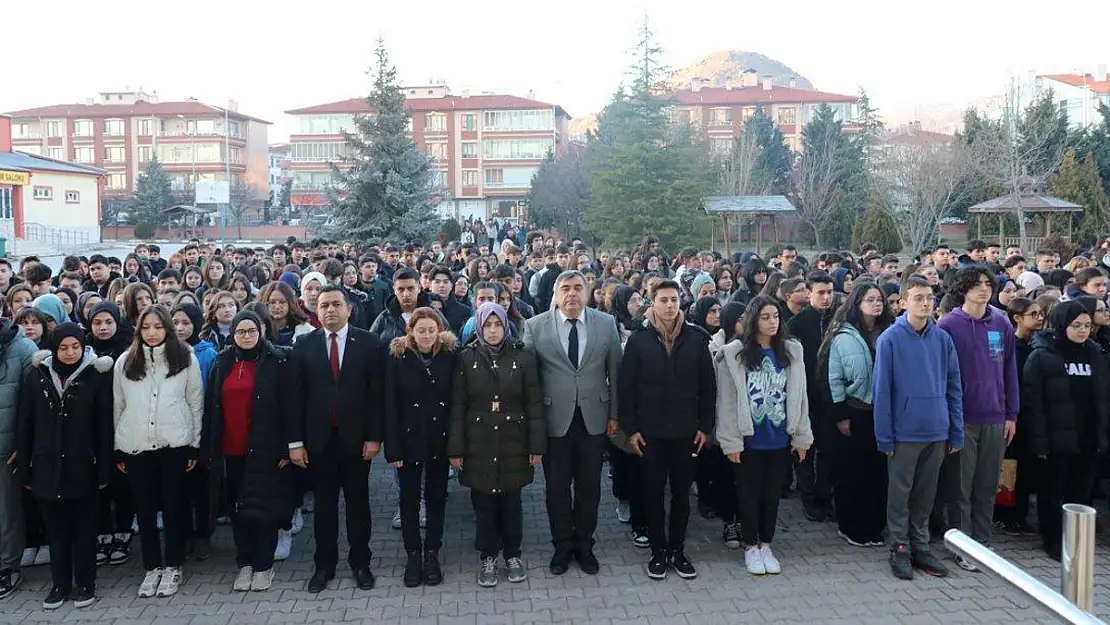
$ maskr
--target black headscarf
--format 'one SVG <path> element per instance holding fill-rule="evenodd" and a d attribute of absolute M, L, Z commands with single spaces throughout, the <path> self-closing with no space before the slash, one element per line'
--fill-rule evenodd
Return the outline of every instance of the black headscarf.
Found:
<path fill-rule="evenodd" d="M 75 338 L 81 345 L 83 353 L 86 343 L 85 334 L 81 327 L 71 321 L 56 325 L 49 333 L 47 339 L 49 348 L 51 352 L 51 367 L 61 379 L 65 379 L 73 375 L 81 363 L 83 356 L 72 364 L 63 364 L 58 357 L 58 351 L 63 339 L 70 337 Z"/>
<path fill-rule="evenodd" d="M 1046 284 L 1056 287 L 1063 291 L 1065 289 L 1067 282 L 1073 278 L 1075 274 L 1065 269 L 1056 269 L 1042 275 Z"/>
<path fill-rule="evenodd" d="M 742 317 L 746 309 L 746 305 L 742 302 L 730 301 L 722 306 L 720 314 L 720 325 L 725 334 L 726 343 L 736 338 L 735 329 L 736 324 Z"/>
<path fill-rule="evenodd" d="M 260 318 L 254 312 L 245 310 L 238 313 L 234 318 L 231 324 L 230 338 L 235 354 L 236 360 L 245 361 L 258 360 L 266 346 L 267 342 L 264 335 L 263 324 Z M 235 332 L 239 325 L 244 322 L 254 324 L 258 332 L 258 339 L 254 347 L 248 350 L 240 348 L 235 341 Z"/>
<path fill-rule="evenodd" d="M 1082 302 L 1071 300 L 1057 304 L 1051 311 L 1049 317 L 1049 323 L 1055 334 L 1056 345 L 1060 348 L 1067 348 L 1075 345 L 1067 336 L 1066 332 L 1069 325 L 1079 316 L 1083 314 L 1092 314 Z"/>
<path fill-rule="evenodd" d="M 631 330 L 634 324 L 634 320 L 631 314 L 628 310 L 628 304 L 632 296 L 636 291 L 631 287 L 622 285 L 615 290 L 611 299 L 611 306 L 610 311 L 622 328 Z"/>
<path fill-rule="evenodd" d="M 119 307 L 112 302 L 105 300 L 94 306 L 88 318 L 89 326 L 87 334 L 87 344 L 92 347 L 98 356 L 106 356 L 116 359 L 126 351 L 130 346 L 135 332 L 133 326 L 123 315 Z M 108 339 L 104 340 L 97 339 L 91 328 L 93 319 L 101 312 L 107 312 L 115 320 L 117 327 L 116 333 Z"/>
<path fill-rule="evenodd" d="M 692 308 L 692 313 L 689 320 L 696 325 L 704 329 L 712 335 L 720 328 L 707 326 L 706 318 L 713 306 L 720 306 L 720 302 L 716 297 L 708 296 L 697 300 Z"/>
<path fill-rule="evenodd" d="M 203 313 L 197 305 L 186 302 L 172 308 L 171 317 L 178 312 L 183 312 L 188 316 L 192 324 L 192 335 L 185 340 L 190 346 L 194 346 L 200 341 L 199 334 L 203 326 Z"/>
<path fill-rule="evenodd" d="M 103 300 L 104 299 L 97 291 L 85 291 L 78 297 L 74 307 L 74 317 L 78 324 L 85 328 L 86 330 L 90 329 L 91 324 L 91 320 L 86 318 L 83 313 L 84 308 L 89 299 L 93 297 Z"/>

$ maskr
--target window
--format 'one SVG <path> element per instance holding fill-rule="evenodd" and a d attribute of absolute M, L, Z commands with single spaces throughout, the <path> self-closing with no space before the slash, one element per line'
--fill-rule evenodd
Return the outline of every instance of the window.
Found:
<path fill-rule="evenodd" d="M 46 124 L 47 132 L 47 136 L 52 137 L 58 137 L 62 136 L 62 123 L 59 121 L 48 121 Z"/>
<path fill-rule="evenodd" d="M 93 148 L 89 147 L 79 147 L 75 149 L 75 162 L 82 163 L 95 163 L 95 153 Z"/>
<path fill-rule="evenodd" d="M 152 120 L 148 119 L 139 119 L 138 122 L 138 132 L 139 136 L 152 136 Z"/>
<path fill-rule="evenodd" d="M 473 131 L 477 129 L 476 115 L 472 114 L 463 114 L 462 117 L 462 129 L 466 131 Z"/>
<path fill-rule="evenodd" d="M 196 146 L 196 156 L 197 162 L 222 162 L 222 152 L 220 144 L 212 143 L 201 143 Z"/>
<path fill-rule="evenodd" d="M 425 151 L 428 156 L 434 159 L 447 159 L 447 143 L 428 143 L 425 147 Z"/>
<path fill-rule="evenodd" d="M 477 187 L 479 183 L 479 172 L 476 170 L 462 170 L 462 187 Z"/>
<path fill-rule="evenodd" d="M 499 186 L 503 183 L 504 175 L 503 169 L 498 168 L 494 169 L 485 169 L 485 184 L 488 186 Z"/>
<path fill-rule="evenodd" d="M 354 118 L 350 115 L 317 115 L 313 116 L 304 116 L 300 117 L 300 132 L 303 134 L 339 134 L 343 131 L 349 131 L 353 130 L 354 124 Z"/>
<path fill-rule="evenodd" d="M 237 164 L 243 164 L 242 154 L 242 150 L 237 147 L 231 147 L 230 150 L 231 158 L 231 162 Z"/>
<path fill-rule="evenodd" d="M 73 135 L 79 137 L 92 137 L 94 133 L 93 130 L 93 125 L 91 120 L 75 120 L 73 124 Z"/>
<path fill-rule="evenodd" d="M 490 131 L 541 130 L 554 130 L 554 118 L 553 111 L 549 109 L 541 110 L 488 111 L 483 113 L 484 129 Z"/>
<path fill-rule="evenodd" d="M 107 177 L 107 188 L 116 190 L 125 189 L 126 187 L 126 174 L 122 173 L 110 173 Z"/>
<path fill-rule="evenodd" d="M 330 172 L 311 172 L 297 171 L 293 173 L 293 187 L 299 189 L 323 189 L 332 181 L 332 176 Z"/>
<path fill-rule="evenodd" d="M 105 127 L 104 134 L 107 136 L 123 136 L 125 132 L 124 128 L 126 123 L 122 120 L 116 119 L 105 120 Z"/>
<path fill-rule="evenodd" d="M 442 170 L 431 170 L 431 183 L 433 188 L 442 188 L 447 186 L 447 172 Z"/>
<path fill-rule="evenodd" d="M 425 115 L 425 122 L 424 127 L 425 131 L 446 131 L 446 115 L 439 113 L 429 113 Z"/>
<path fill-rule="evenodd" d="M 152 158 L 153 150 L 151 146 L 138 146 L 138 154 L 139 162 L 144 163 L 149 162 Z"/>
<path fill-rule="evenodd" d="M 493 188 L 502 188 L 525 189 L 530 188 L 532 180 L 538 170 L 538 167 L 506 167 L 487 169 L 485 173 L 485 186 Z"/>
<path fill-rule="evenodd" d="M 26 123 L 16 123 L 12 125 L 12 137 L 16 139 L 29 137 L 30 133 L 30 124 Z"/>
<path fill-rule="evenodd" d="M 48 150 L 47 156 L 52 159 L 59 160 L 65 160 L 64 149 L 61 147 L 49 147 Z"/>
<path fill-rule="evenodd" d="M 715 154 L 725 154 L 730 150 L 733 142 L 733 138 L 713 138 L 711 141 L 711 151 Z"/>
<path fill-rule="evenodd" d="M 73 190 L 67 190 L 65 193 L 65 202 L 68 204 L 75 204 L 80 202 L 80 195 L 79 191 Z"/>
<path fill-rule="evenodd" d="M 484 158 L 498 160 L 530 159 L 535 160 L 546 158 L 549 152 L 554 151 L 554 138 L 533 138 L 531 139 L 508 139 L 486 140 L 483 147 Z"/>
<path fill-rule="evenodd" d="M 114 163 L 124 162 L 125 158 L 124 146 L 109 146 L 104 149 L 105 154 L 104 158 L 105 162 Z"/>
<path fill-rule="evenodd" d="M 797 123 L 797 109 L 794 107 L 785 107 L 783 108 L 779 108 L 777 112 L 777 123 L 780 125 L 793 125 Z"/>
<path fill-rule="evenodd" d="M 229 135 L 233 137 L 241 137 L 241 132 L 240 125 L 238 121 L 229 121 L 228 130 Z"/>
<path fill-rule="evenodd" d="M 351 152 L 344 142 L 323 142 L 301 143 L 291 143 L 290 150 L 290 157 L 293 162 L 323 162 L 340 160 Z"/>
<path fill-rule="evenodd" d="M 187 133 L 190 135 L 212 135 L 216 134 L 216 125 L 214 120 L 191 120 L 187 122 Z"/>
<path fill-rule="evenodd" d="M 41 156 L 42 152 L 42 145 L 30 145 L 28 146 L 15 146 L 21 152 L 34 155 Z"/>
<path fill-rule="evenodd" d="M 478 154 L 477 142 L 463 142 L 461 145 L 461 154 L 462 158 L 477 158 Z"/>
<path fill-rule="evenodd" d="M 744 106 L 741 110 L 741 121 L 745 122 L 756 115 L 757 107 L 753 106 Z"/>
<path fill-rule="evenodd" d="M 46 186 L 33 186 L 33 198 L 36 200 L 52 200 L 52 187 Z"/>
<path fill-rule="evenodd" d="M 711 116 L 711 123 L 717 125 L 732 124 L 732 112 L 731 108 L 715 108 L 710 110 Z"/>

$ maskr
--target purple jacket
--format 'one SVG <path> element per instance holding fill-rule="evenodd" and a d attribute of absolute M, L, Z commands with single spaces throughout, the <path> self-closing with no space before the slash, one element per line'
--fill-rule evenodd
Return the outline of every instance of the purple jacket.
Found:
<path fill-rule="evenodd" d="M 956 349 L 962 379 L 963 399 L 963 416 L 965 425 L 979 425 L 1000 424 L 1007 420 L 1016 421 L 1019 410 L 1020 392 L 1017 375 L 1015 334 L 1013 326 L 1001 311 L 988 305 L 986 315 L 980 319 L 975 319 L 958 307 L 937 324 L 952 337 Z"/>

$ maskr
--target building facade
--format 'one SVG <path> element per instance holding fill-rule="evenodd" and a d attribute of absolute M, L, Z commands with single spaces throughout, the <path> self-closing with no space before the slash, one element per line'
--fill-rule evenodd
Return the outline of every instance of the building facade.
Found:
<path fill-rule="evenodd" d="M 281 190 L 282 186 L 289 176 L 286 167 L 288 162 L 290 146 L 286 143 L 281 144 L 273 144 L 269 146 L 268 157 L 268 183 L 270 198 L 274 206 L 278 206 L 283 199 L 281 196 Z"/>
<path fill-rule="evenodd" d="M 139 175 L 156 155 L 170 176 L 174 190 L 191 196 L 196 181 L 226 181 L 230 170 L 232 188 L 241 188 L 260 206 L 269 194 L 269 161 L 267 135 L 269 122 L 242 114 L 231 101 L 226 109 L 191 100 L 179 102 L 160 102 L 157 95 L 139 91 L 101 93 L 99 98 L 75 104 L 62 104 L 11 112 L 13 145 L 16 150 L 57 160 L 100 168 L 107 172 L 103 196 L 110 200 L 130 200 Z"/>
<path fill-rule="evenodd" d="M 743 124 L 761 108 L 783 134 L 787 144 L 793 151 L 799 151 L 802 144 L 802 128 L 811 120 L 822 105 L 830 105 L 838 118 L 849 125 L 858 119 L 858 96 L 844 95 L 774 84 L 773 76 L 764 76 L 760 79 L 754 70 L 745 71 L 738 86 L 708 87 L 696 80 L 687 88 L 674 91 L 671 96 L 675 102 L 673 113 L 679 121 L 687 122 L 702 129 L 714 152 L 723 153 L 730 149 L 743 129 Z"/>
<path fill-rule="evenodd" d="M 508 95 L 452 95 L 445 85 L 404 87 L 407 108 L 412 116 L 411 131 L 415 143 L 432 158 L 435 184 L 442 194 L 439 209 L 444 216 L 513 219 L 519 217 L 530 189 L 531 179 L 548 153 L 561 154 L 567 146 L 569 116 L 561 107 L 532 99 Z M 371 112 L 365 99 L 359 98 L 289 110 L 285 113 L 297 117 L 299 132 L 290 136 L 288 171 L 293 180 L 293 205 L 302 208 L 324 207 L 328 205 L 323 189 L 331 179 L 331 163 L 350 153 L 341 132 L 354 130 L 354 116 Z"/>
<path fill-rule="evenodd" d="M 1038 93 L 1046 89 L 1052 89 L 1055 99 L 1062 110 L 1066 111 L 1070 127 L 1077 129 L 1100 123 L 1102 119 L 1099 109 L 1100 105 L 1110 106 L 1110 81 L 1107 77 L 1106 66 L 1101 66 L 1096 74 L 1048 74 L 1036 76 L 1035 86 Z"/>

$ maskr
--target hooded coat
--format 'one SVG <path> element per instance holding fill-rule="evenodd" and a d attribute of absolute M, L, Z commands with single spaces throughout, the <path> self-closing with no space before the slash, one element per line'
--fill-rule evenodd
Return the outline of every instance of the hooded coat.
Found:
<path fill-rule="evenodd" d="M 450 331 L 444 331 L 439 334 L 440 348 L 428 361 L 410 347 L 405 337 L 398 337 L 390 343 L 386 366 L 384 391 L 385 401 L 385 438 L 384 452 L 388 463 L 403 461 L 407 464 L 425 462 L 446 461 L 447 443 L 450 415 L 451 390 L 455 372 L 457 339 Z"/>
<path fill-rule="evenodd" d="M 395 296 L 391 296 L 387 302 L 385 308 L 374 321 L 369 331 L 378 337 L 382 344 L 388 344 L 394 339 L 405 335 L 406 322 L 403 316 L 400 304 Z M 418 292 L 416 307 L 425 307 L 431 305 L 426 292 Z"/>
<path fill-rule="evenodd" d="M 26 374 L 32 367 L 32 356 L 38 351 L 34 342 L 24 336 L 23 328 L 11 323 L 10 319 L 0 319 L 0 459 L 6 459 L 15 448 L 20 388 Z"/>

